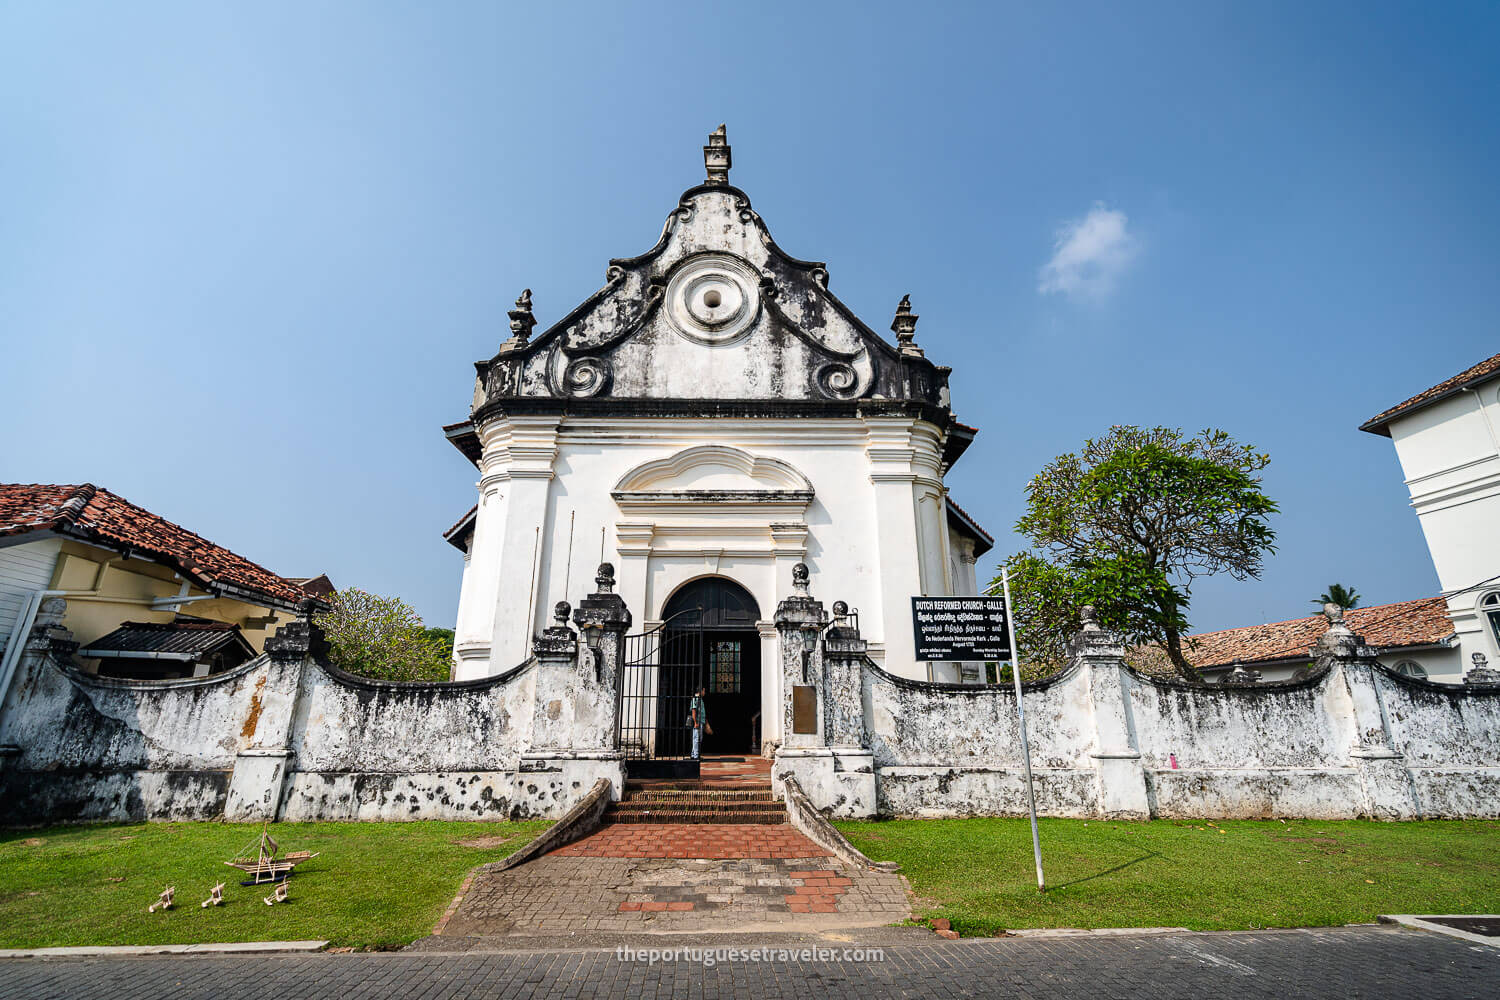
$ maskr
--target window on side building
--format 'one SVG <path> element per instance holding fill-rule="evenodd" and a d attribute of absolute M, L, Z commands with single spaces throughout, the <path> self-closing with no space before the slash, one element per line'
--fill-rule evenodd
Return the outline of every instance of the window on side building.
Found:
<path fill-rule="evenodd" d="M 1428 678 L 1428 673 L 1420 664 L 1412 660 L 1402 660 L 1395 664 L 1394 671 L 1400 675 L 1424 680 Z"/>
<path fill-rule="evenodd" d="M 1500 593 L 1491 593 L 1481 598 L 1480 605 L 1481 613 L 1488 625 L 1493 640 L 1500 649 Z"/>

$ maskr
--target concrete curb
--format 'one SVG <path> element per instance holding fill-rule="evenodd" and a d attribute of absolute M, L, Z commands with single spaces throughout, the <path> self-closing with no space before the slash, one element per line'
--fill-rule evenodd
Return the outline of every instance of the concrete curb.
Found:
<path fill-rule="evenodd" d="M 1193 933 L 1186 927 L 1168 927 L 1108 928 L 1083 929 L 1079 928 L 1056 928 L 1014 929 L 1006 932 L 1009 936 L 1027 938 L 1092 937 L 1112 937 Z M 985 940 L 977 937 L 968 940 Z"/>
<path fill-rule="evenodd" d="M 0 959 L 64 957 L 118 957 L 160 955 L 206 954 L 243 954 L 285 952 L 319 952 L 329 944 L 328 940 L 304 940 L 300 941 L 279 941 L 121 946 L 84 946 L 25 949 L 0 949 Z"/>
<path fill-rule="evenodd" d="M 1488 947 L 1500 951 L 1500 938 L 1489 937 L 1432 922 L 1431 917 L 1493 917 L 1498 916 L 1493 914 L 1426 914 L 1422 915 L 1400 914 L 1378 915 L 1378 921 L 1383 924 L 1391 924 L 1440 934 Z"/>

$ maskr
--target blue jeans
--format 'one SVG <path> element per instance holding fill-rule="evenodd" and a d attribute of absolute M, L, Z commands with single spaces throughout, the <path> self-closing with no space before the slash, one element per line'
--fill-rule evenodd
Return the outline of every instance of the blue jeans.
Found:
<path fill-rule="evenodd" d="M 700 748 L 701 738 L 703 730 L 702 726 L 694 726 L 692 729 L 692 747 L 691 754 L 692 758 L 697 759 L 700 757 Z"/>

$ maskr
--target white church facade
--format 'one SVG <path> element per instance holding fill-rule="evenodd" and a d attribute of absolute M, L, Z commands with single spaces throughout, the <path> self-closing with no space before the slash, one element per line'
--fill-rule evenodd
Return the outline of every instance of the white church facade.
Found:
<path fill-rule="evenodd" d="M 910 598 L 978 593 L 974 562 L 993 542 L 947 495 L 943 478 L 977 433 L 956 419 L 948 394 L 948 369 L 930 361 L 915 341 L 916 317 L 902 298 L 893 323 L 894 344 L 874 332 L 830 291 L 824 264 L 795 259 L 779 248 L 745 194 L 729 184 L 730 150 L 721 127 L 703 148 L 708 178 L 682 195 L 654 247 L 640 256 L 610 261 L 605 286 L 536 336 L 528 291 L 510 314 L 512 336 L 491 360 L 480 362 L 470 417 L 444 431 L 479 470 L 478 503 L 446 536 L 465 556 L 456 632 L 455 681 L 495 676 L 525 662 L 555 603 L 583 593 L 601 561 L 616 566 L 618 592 L 643 630 L 658 625 L 685 604 L 703 605 L 747 671 L 744 701 L 731 710 L 764 718 L 756 742 L 779 743 L 784 701 L 772 614 L 793 591 L 793 566 L 806 563 L 814 591 L 836 593 L 858 611 L 873 660 L 900 677 L 957 682 L 978 677 L 964 665 L 915 661 Z"/>
<path fill-rule="evenodd" d="M 1452 624 L 1452 656 L 1440 678 L 1457 683 L 1477 669 L 1500 669 L 1500 357 L 1499 353 L 1382 412 L 1362 425 L 1361 430 L 1391 438 L 1424 534 Z"/>

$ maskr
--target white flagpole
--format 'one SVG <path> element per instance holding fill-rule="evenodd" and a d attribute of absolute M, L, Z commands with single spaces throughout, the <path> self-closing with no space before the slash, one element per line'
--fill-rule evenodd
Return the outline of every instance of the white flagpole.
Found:
<path fill-rule="evenodd" d="M 1005 600 L 1012 668 L 1016 696 L 1019 728 L 1023 758 L 1038 887 L 1039 891 L 1045 891 L 1045 883 L 1039 842 L 1035 796 L 1024 712 L 1022 686 L 1019 661 L 1019 652 L 1015 637 L 1013 608 L 1008 580 L 1008 569 L 1002 563 L 1002 583 Z"/>

